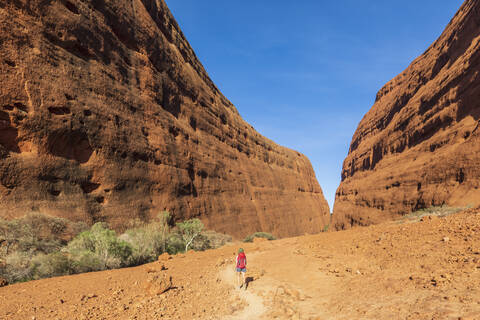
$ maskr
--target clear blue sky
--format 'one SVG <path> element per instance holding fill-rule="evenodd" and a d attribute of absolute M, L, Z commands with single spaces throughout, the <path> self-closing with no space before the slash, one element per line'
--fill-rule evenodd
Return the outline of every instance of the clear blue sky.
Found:
<path fill-rule="evenodd" d="M 378 90 L 388 81 L 401 72 L 437 38 L 462 4 L 463 0 L 410 0 L 396 1 L 374 0 L 340 0 L 334 1 L 312 0 L 262 0 L 258 1 L 194 0 L 165 0 L 191 45 L 212 79 L 227 98 L 234 103 L 243 118 L 262 134 L 279 144 L 299 151 L 310 158 L 319 182 L 332 210 L 336 188 L 339 184 L 343 160 L 347 154 L 352 135 L 364 114 L 371 108 Z"/>

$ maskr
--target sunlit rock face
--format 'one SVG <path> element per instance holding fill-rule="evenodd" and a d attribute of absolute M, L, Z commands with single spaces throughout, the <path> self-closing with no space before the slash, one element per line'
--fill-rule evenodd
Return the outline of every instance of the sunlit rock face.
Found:
<path fill-rule="evenodd" d="M 35 211 L 87 222 L 106 221 L 115 229 L 122 230 L 134 219 L 147 220 L 164 210 L 170 211 L 176 220 L 198 217 L 210 228 L 239 237 L 257 231 L 271 232 L 278 236 L 290 236 L 321 231 L 327 220 L 329 209 L 308 159 L 297 152 L 280 146 L 262 136 L 240 117 L 236 109 L 214 85 L 182 33 L 163 0 L 108 1 L 78 0 L 47 1 L 35 0 L 7 0 L 0 3 L 0 216 L 11 218 Z"/>
<path fill-rule="evenodd" d="M 402 73 L 384 86 L 377 95 L 376 102 L 360 123 L 353 137 L 348 155 L 343 164 L 342 181 L 337 191 L 334 212 L 334 219 L 337 229 L 347 228 L 353 225 L 366 225 L 383 221 L 422 208 L 441 205 L 466 206 L 480 203 L 480 132 L 479 128 L 480 110 L 480 1 L 467 0 L 463 5 L 437 41 Z"/>

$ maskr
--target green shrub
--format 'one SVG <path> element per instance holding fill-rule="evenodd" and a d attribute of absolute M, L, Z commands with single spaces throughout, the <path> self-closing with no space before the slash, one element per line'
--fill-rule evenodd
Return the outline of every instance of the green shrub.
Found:
<path fill-rule="evenodd" d="M 189 249 L 202 250 L 219 247 L 233 240 L 230 236 L 210 231 L 203 232 L 203 225 L 199 219 L 193 219 L 180 223 L 172 230 L 170 229 L 171 217 L 168 212 L 161 212 L 150 224 L 138 221 L 134 223 L 135 227 L 118 236 L 103 223 L 96 223 L 89 230 L 84 223 L 74 223 L 64 219 L 34 214 L 10 221 L 0 219 L 0 276 L 12 283 L 57 276 L 131 266 L 147 263 L 156 260 L 164 251 L 174 255 Z"/>
<path fill-rule="evenodd" d="M 167 245 L 166 252 L 167 252 L 171 255 L 184 252 L 185 248 L 185 243 L 180 234 L 176 233 L 173 233 L 168 236 L 167 241 Z"/>
<path fill-rule="evenodd" d="M 144 228 L 140 228 L 129 230 L 118 238 L 126 242 L 130 245 L 132 249 L 132 253 L 129 260 L 128 265 L 138 265 L 154 261 L 162 252 L 162 246 L 163 242 L 160 233 L 155 232 L 156 230 L 150 226 Z"/>
<path fill-rule="evenodd" d="M 275 238 L 272 234 L 264 232 L 257 232 L 249 236 L 247 236 L 244 240 L 244 242 L 253 242 L 253 239 L 256 238 L 264 238 L 270 240 L 276 240 L 276 236 Z"/>
<path fill-rule="evenodd" d="M 130 258 L 129 265 L 138 265 L 154 261 L 158 258 L 158 256 L 167 250 L 168 236 L 170 232 L 170 228 L 168 224 L 170 219 L 170 214 L 165 211 L 158 215 L 156 219 L 149 224 L 137 225 L 136 228 L 128 230 L 118 238 L 130 244 L 132 248 L 132 254 Z"/>
<path fill-rule="evenodd" d="M 78 262 L 86 260 L 89 262 L 94 261 L 99 262 L 99 270 L 111 269 L 125 266 L 129 266 L 127 262 L 132 254 L 132 249 L 131 245 L 117 237 L 115 231 L 108 229 L 104 223 L 95 223 L 89 231 L 85 231 L 80 234 L 68 244 L 66 250 L 70 255 L 71 259 L 78 263 Z M 79 268 L 83 268 L 85 266 L 80 265 Z"/>
<path fill-rule="evenodd" d="M 95 271 L 104 270 L 104 264 L 96 253 L 86 250 L 82 250 L 84 251 L 79 251 L 75 253 L 74 257 L 71 261 L 72 273 L 80 273 L 91 272 Z"/>

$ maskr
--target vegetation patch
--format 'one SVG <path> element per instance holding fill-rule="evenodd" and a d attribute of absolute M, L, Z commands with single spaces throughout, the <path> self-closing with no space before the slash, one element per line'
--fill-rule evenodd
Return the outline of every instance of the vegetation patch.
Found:
<path fill-rule="evenodd" d="M 256 238 L 264 238 L 268 240 L 276 240 L 276 237 L 269 233 L 263 232 L 257 232 L 253 234 L 248 236 L 244 239 L 244 242 L 253 242 L 253 239 Z"/>
<path fill-rule="evenodd" d="M 444 205 L 440 206 L 434 206 L 418 210 L 404 216 L 399 220 L 400 223 L 409 222 L 415 222 L 420 221 L 423 217 L 430 216 L 444 217 L 453 214 L 463 211 L 470 208 L 472 206 L 462 207 L 451 207 Z"/>
<path fill-rule="evenodd" d="M 135 222 L 131 228 L 119 235 L 113 230 L 109 229 L 107 224 L 99 222 L 88 228 L 84 223 L 74 223 L 68 220 L 39 214 L 31 214 L 19 219 L 8 221 L 0 219 L 0 278 L 5 280 L 9 284 L 50 277 L 126 267 L 136 266 L 154 261 L 163 253 L 175 254 L 191 249 L 199 251 L 216 248 L 232 241 L 232 237 L 211 231 L 203 231 L 204 227 L 201 221 L 197 219 L 187 220 L 174 226 L 169 212 L 162 212 L 154 219 L 148 223 Z"/>

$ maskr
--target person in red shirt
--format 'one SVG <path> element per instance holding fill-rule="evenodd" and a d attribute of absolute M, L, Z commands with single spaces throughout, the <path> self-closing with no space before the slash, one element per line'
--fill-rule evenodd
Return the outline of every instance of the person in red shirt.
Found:
<path fill-rule="evenodd" d="M 236 258 L 236 264 L 237 280 L 237 284 L 241 289 L 244 284 L 245 286 L 245 277 L 247 261 L 245 253 L 243 248 L 239 248 L 238 254 Z"/>

